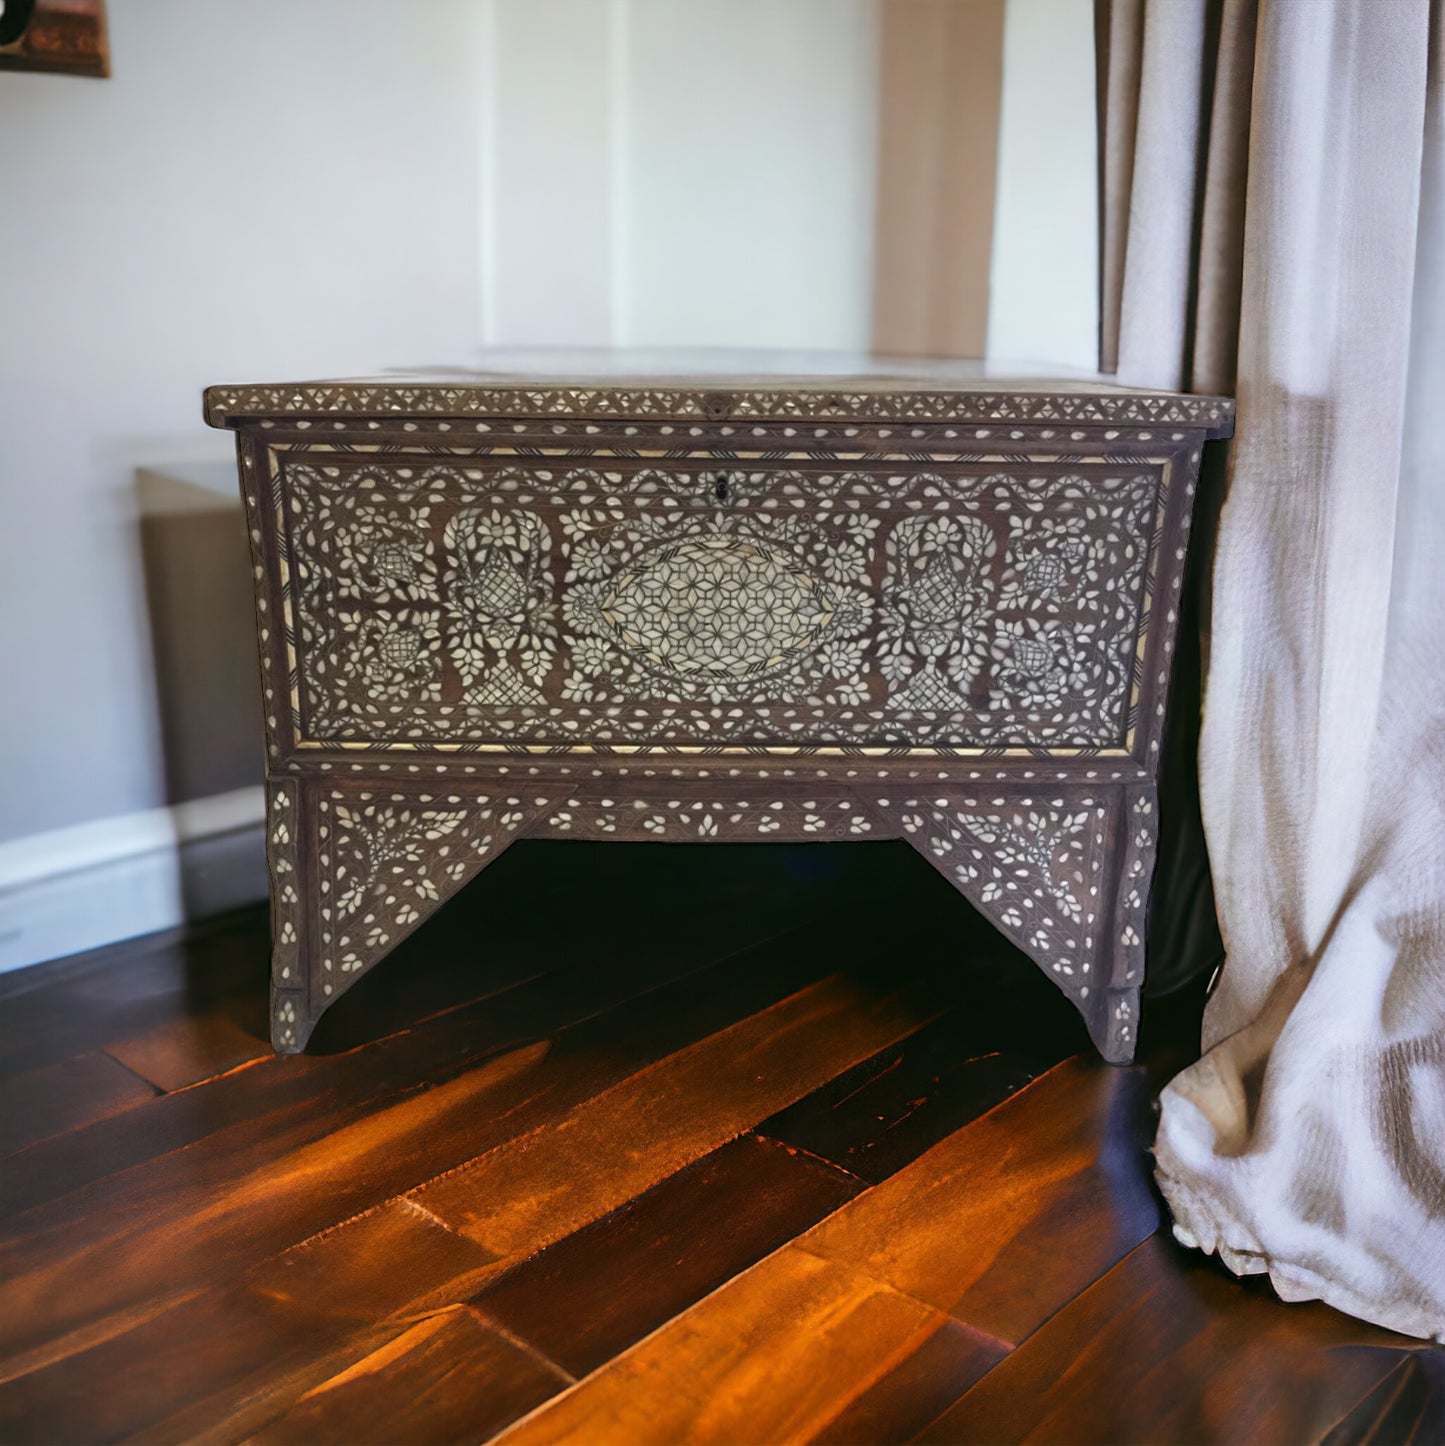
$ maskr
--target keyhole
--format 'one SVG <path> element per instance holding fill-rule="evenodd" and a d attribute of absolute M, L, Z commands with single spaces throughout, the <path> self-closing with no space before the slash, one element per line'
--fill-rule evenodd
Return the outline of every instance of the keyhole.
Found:
<path fill-rule="evenodd" d="M 729 491 L 729 484 L 728 477 L 724 474 L 719 474 L 715 479 L 714 494 L 716 499 L 719 503 L 728 501 Z"/>

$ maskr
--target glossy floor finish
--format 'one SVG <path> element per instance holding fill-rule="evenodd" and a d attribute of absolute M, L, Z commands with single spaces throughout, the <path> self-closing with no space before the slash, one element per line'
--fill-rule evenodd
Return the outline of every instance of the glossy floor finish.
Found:
<path fill-rule="evenodd" d="M 1290 1306 L 1170 1243 L 1148 1172 L 1152 1094 L 1194 1026 L 1187 1003 L 1146 1015 L 1144 1063 L 1114 1070 L 1095 1061 L 1074 1011 L 903 845 L 691 847 L 521 843 L 330 1011 L 305 1057 L 274 1057 L 266 1044 L 266 940 L 260 909 L 0 980 L 3 1235 L 0 1298 L 0 1441 L 355 1442 L 722 1442 L 1427 1442 L 1445 1439 L 1443 1355 L 1315 1306 Z"/>

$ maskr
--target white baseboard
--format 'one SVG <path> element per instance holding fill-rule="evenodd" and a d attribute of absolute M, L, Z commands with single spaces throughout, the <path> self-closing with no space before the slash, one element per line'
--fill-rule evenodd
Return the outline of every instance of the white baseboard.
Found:
<path fill-rule="evenodd" d="M 264 790 L 258 786 L 176 805 L 97 821 L 0 844 L 0 971 L 18 968 L 185 922 L 267 897 L 264 846 Z"/>

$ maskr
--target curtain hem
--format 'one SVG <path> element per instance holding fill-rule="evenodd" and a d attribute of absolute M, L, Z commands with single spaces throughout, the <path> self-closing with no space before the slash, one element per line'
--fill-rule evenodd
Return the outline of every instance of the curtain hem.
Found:
<path fill-rule="evenodd" d="M 1321 1275 L 1293 1261 L 1273 1255 L 1236 1220 L 1222 1219 L 1216 1206 L 1184 1183 L 1184 1178 L 1199 1171 L 1178 1158 L 1162 1129 L 1155 1146 L 1155 1178 L 1173 1218 L 1173 1235 L 1181 1245 L 1217 1257 L 1236 1276 L 1265 1274 L 1282 1301 L 1294 1303 L 1316 1300 L 1356 1318 L 1411 1337 L 1445 1345 L 1445 1319 L 1409 1301 L 1382 1302 L 1378 1294 L 1360 1294 L 1340 1279 Z M 1164 1102 L 1169 1109 L 1188 1111 L 1193 1117 L 1185 1128 L 1188 1133 L 1202 1132 L 1212 1140 L 1213 1130 L 1196 1106 L 1177 1096 Z"/>

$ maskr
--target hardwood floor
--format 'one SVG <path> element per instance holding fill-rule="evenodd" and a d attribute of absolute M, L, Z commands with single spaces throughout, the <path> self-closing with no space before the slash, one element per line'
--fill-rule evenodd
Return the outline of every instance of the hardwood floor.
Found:
<path fill-rule="evenodd" d="M 332 1009 L 304 1057 L 275 1057 L 265 1043 L 266 923 L 261 909 L 0 978 L 0 1442 L 401 1442 L 718 1442 L 1445 1442 L 1445 1355 L 1315 1306 L 1289 1306 L 1171 1242 L 1149 1174 L 1152 1093 L 1188 1047 L 1198 1002 L 1166 1001 L 1146 1015 L 1143 1063 L 1117 1070 L 1096 1062 L 1072 1008 L 903 845 L 678 847 L 521 843 Z"/>

